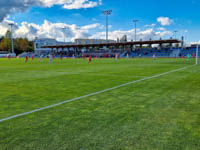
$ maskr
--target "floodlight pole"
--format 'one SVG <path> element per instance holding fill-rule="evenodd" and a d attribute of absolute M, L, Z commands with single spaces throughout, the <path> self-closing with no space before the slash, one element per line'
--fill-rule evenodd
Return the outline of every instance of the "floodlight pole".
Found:
<path fill-rule="evenodd" d="M 197 43 L 196 52 L 196 65 L 198 65 L 198 47 L 199 45 Z"/>
<path fill-rule="evenodd" d="M 176 35 L 178 31 L 174 31 L 174 34 L 176 40 Z"/>
<path fill-rule="evenodd" d="M 137 22 L 140 20 L 133 20 L 133 21 L 135 24 L 135 41 L 137 41 Z"/>
<path fill-rule="evenodd" d="M 61 28 L 63 29 L 63 34 L 64 42 L 65 44 L 65 33 L 66 27 L 63 27 L 65 28 Z"/>
<path fill-rule="evenodd" d="M 10 26 L 11 38 L 11 42 L 12 52 L 14 55 L 14 46 L 13 35 L 12 31 L 13 33 L 13 25 L 15 24 L 11 23 L 9 24 Z"/>
<path fill-rule="evenodd" d="M 112 14 L 112 10 L 107 10 L 102 12 L 106 17 L 106 40 L 108 43 L 108 16 Z"/>

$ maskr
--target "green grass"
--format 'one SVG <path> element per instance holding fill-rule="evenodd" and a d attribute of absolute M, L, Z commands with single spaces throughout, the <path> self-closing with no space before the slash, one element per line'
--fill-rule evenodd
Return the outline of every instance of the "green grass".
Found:
<path fill-rule="evenodd" d="M 56 107 L 0 123 L 0 150 L 105 150 L 200 150 L 200 66 L 193 66 L 187 69 L 156 78 L 143 81 L 110 91 Z M 154 61 L 151 59 L 122 59 L 116 63 L 114 59 L 103 59 L 95 60 L 90 64 L 85 60 L 81 59 L 69 60 L 55 60 L 53 64 L 49 64 L 47 59 L 41 63 L 37 60 L 31 61 L 25 64 L 24 59 L 9 60 L 5 59 L 0 59 L 0 119 L 15 115 L 60 102 L 95 92 L 140 79 L 187 66 L 191 66 L 194 62 L 189 63 L 184 59 L 159 59 Z"/>

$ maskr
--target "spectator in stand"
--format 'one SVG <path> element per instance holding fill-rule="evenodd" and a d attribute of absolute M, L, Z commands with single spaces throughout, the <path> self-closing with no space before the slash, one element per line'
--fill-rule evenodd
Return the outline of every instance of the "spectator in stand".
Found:
<path fill-rule="evenodd" d="M 126 57 L 129 58 L 129 54 L 127 53 Z"/>
<path fill-rule="evenodd" d="M 179 57 L 182 58 L 182 54 L 180 53 L 179 52 Z"/>

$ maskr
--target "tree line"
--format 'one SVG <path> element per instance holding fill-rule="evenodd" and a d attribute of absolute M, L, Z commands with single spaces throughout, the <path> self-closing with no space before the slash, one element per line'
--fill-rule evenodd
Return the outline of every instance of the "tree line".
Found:
<path fill-rule="evenodd" d="M 33 52 L 34 50 L 34 46 L 33 41 L 30 41 L 26 38 L 17 38 L 13 39 L 14 41 L 14 48 L 15 52 L 17 55 L 22 53 L 25 52 Z M 8 30 L 5 35 L 6 36 L 0 37 L 0 51 L 6 51 L 11 52 L 11 32 Z"/>

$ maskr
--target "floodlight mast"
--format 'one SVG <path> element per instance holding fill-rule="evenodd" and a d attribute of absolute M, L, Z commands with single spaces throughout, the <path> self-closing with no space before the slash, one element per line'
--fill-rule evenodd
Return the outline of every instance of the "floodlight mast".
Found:
<path fill-rule="evenodd" d="M 133 21 L 135 24 L 135 41 L 137 41 L 137 22 L 140 20 L 133 20 Z"/>
<path fill-rule="evenodd" d="M 106 10 L 102 12 L 106 17 L 106 40 L 108 43 L 108 16 L 112 14 L 112 10 Z"/>
<path fill-rule="evenodd" d="M 176 40 L 176 35 L 178 31 L 174 31 L 174 34 Z"/>
<path fill-rule="evenodd" d="M 65 42 L 65 33 L 66 27 L 61 28 L 63 29 L 63 34 L 64 44 Z"/>
<path fill-rule="evenodd" d="M 12 31 L 13 33 L 13 25 L 15 24 L 11 23 L 9 24 L 10 28 L 11 36 L 11 42 L 12 52 L 14 55 L 14 46 L 13 35 Z"/>
<path fill-rule="evenodd" d="M 196 65 L 198 65 L 198 48 L 199 46 L 197 42 L 196 53 Z"/>

